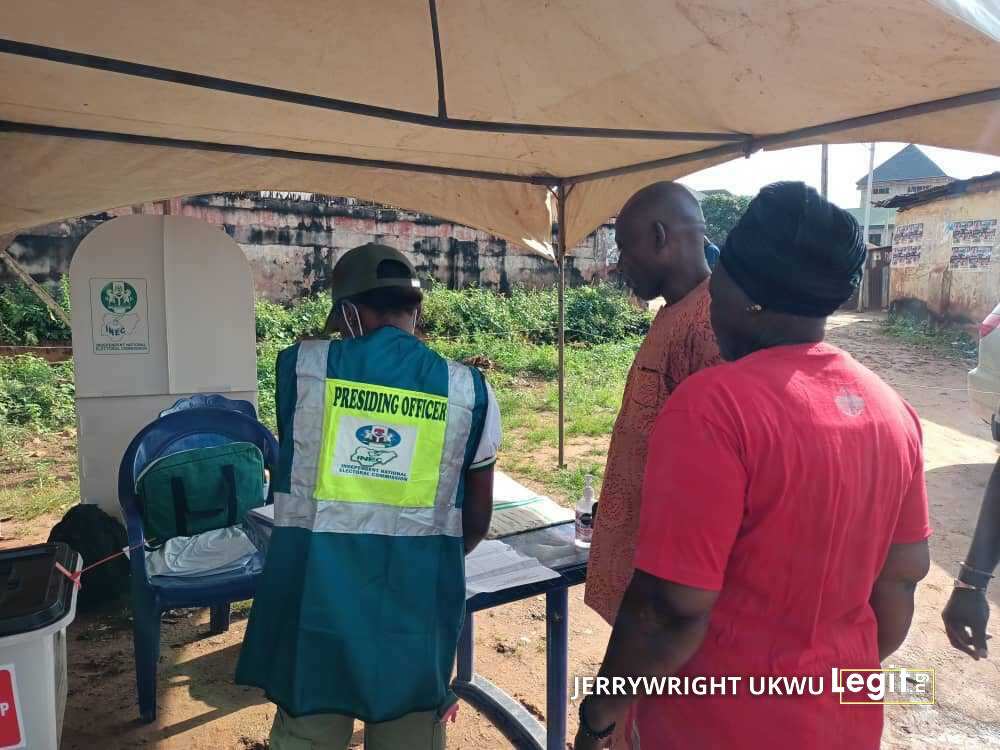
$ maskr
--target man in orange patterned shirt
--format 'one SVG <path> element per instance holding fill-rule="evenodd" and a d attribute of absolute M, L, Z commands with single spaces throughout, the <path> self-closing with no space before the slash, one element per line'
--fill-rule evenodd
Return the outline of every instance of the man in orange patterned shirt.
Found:
<path fill-rule="evenodd" d="M 592 541 L 584 601 L 612 625 L 632 576 L 648 438 L 653 424 L 669 394 L 689 375 L 722 361 L 710 323 L 708 285 L 710 270 L 705 257 L 705 221 L 699 203 L 688 189 L 674 182 L 659 182 L 642 189 L 626 202 L 616 221 L 616 242 L 620 252 L 619 269 L 631 289 L 645 301 L 662 296 L 667 304 L 660 309 L 638 351 L 627 380 L 621 408 L 614 427 Z"/>

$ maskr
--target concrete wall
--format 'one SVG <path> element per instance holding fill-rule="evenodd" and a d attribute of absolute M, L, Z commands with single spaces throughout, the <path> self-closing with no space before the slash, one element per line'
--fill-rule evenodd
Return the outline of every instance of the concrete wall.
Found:
<path fill-rule="evenodd" d="M 1000 302 L 1000 184 L 995 183 L 955 196 L 944 198 L 898 211 L 893 246 L 890 298 L 891 303 L 915 301 L 925 304 L 930 314 L 958 321 L 978 323 Z M 994 221 L 993 225 L 983 224 L 979 229 L 955 224 L 962 221 Z M 963 248 L 978 248 L 971 251 Z"/>
<path fill-rule="evenodd" d="M 548 287 L 557 283 L 554 263 L 486 233 L 421 214 L 344 199 L 293 193 L 229 193 L 192 197 L 116 209 L 99 214 L 39 227 L 17 237 L 11 252 L 38 281 L 54 285 L 68 270 L 70 260 L 81 239 L 100 223 L 119 215 L 142 213 L 188 215 L 223 228 L 243 248 L 253 269 L 257 294 L 276 301 L 284 301 L 328 289 L 330 269 L 347 249 L 372 241 L 390 245 L 408 254 L 420 273 L 456 289 L 474 284 L 506 291 L 513 286 Z M 567 284 L 580 284 L 608 277 L 608 254 L 614 252 L 613 225 L 603 226 L 570 251 L 566 270 Z M 0 265 L 0 285 L 13 280 L 5 266 Z"/>

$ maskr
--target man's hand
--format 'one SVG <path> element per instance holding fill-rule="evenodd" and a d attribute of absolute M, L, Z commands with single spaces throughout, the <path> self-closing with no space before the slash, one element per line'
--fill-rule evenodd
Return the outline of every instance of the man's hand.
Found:
<path fill-rule="evenodd" d="M 984 591 L 955 588 L 942 614 L 949 640 L 953 647 L 967 654 L 976 660 L 987 658 L 986 627 L 989 616 L 989 607 Z"/>
<path fill-rule="evenodd" d="M 589 737 L 581 731 L 578 731 L 573 746 L 573 750 L 600 750 L 609 747 L 610 738 L 603 740 L 596 740 Z"/>

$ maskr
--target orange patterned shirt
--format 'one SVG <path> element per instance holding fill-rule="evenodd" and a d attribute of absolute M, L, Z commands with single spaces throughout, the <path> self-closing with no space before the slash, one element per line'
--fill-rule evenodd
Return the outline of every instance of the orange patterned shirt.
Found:
<path fill-rule="evenodd" d="M 687 376 L 721 361 L 716 340 L 710 324 L 708 283 L 707 279 L 679 301 L 660 309 L 638 351 L 626 382 L 621 409 L 614 426 L 591 546 L 585 594 L 585 602 L 612 625 L 633 572 L 633 560 L 636 547 L 642 487 L 647 453 L 647 441 L 655 420 L 667 398 Z"/>

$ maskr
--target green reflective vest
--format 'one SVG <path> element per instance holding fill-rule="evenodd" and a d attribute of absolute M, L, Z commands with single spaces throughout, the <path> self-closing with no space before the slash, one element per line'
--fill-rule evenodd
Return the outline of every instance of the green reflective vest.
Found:
<path fill-rule="evenodd" d="M 376 723 L 417 711 L 436 710 L 452 699 L 449 682 L 465 608 L 465 589 L 462 508 L 465 476 L 482 433 L 486 411 L 486 385 L 478 370 L 441 358 L 413 336 L 386 326 L 362 338 L 339 342 L 307 341 L 281 352 L 277 364 L 277 403 L 281 458 L 274 474 L 275 524 L 237 669 L 237 683 L 262 687 L 270 699 L 294 716 L 336 712 Z"/>

